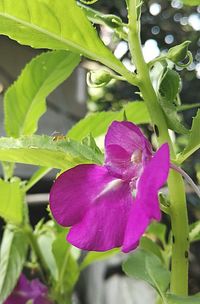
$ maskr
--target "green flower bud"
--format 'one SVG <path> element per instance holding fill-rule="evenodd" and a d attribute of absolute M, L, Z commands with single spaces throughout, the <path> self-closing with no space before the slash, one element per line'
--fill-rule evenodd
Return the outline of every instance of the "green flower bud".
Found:
<path fill-rule="evenodd" d="M 91 86 L 94 86 L 99 87 L 103 86 L 107 84 L 113 79 L 113 75 L 107 71 L 105 70 L 99 70 L 97 71 L 92 71 L 88 73 L 88 81 Z"/>
<path fill-rule="evenodd" d="M 191 42 L 192 41 L 186 41 L 169 49 L 169 50 L 167 54 L 167 58 L 171 60 L 172 61 L 177 64 L 178 63 L 184 60 L 188 55 L 188 47 Z"/>

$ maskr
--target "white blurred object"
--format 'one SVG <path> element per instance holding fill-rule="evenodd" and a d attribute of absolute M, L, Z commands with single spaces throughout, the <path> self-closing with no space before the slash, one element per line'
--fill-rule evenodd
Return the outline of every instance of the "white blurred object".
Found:
<path fill-rule="evenodd" d="M 145 43 L 142 49 L 143 49 L 143 53 L 145 61 L 148 62 L 154 59 L 160 55 L 160 51 L 157 44 L 156 40 L 152 39 L 148 39 Z"/>

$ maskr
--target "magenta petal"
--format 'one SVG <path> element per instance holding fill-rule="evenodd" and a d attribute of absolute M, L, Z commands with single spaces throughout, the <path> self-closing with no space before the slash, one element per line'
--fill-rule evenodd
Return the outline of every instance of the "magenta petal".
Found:
<path fill-rule="evenodd" d="M 31 281 L 27 280 L 25 276 L 22 273 L 15 288 L 11 295 L 8 298 L 4 303 L 5 304 L 26 304 L 28 300 L 32 300 L 34 304 L 49 304 L 53 303 L 48 299 L 48 290 L 46 286 L 41 283 L 38 279 L 35 279 Z"/>
<path fill-rule="evenodd" d="M 93 204 L 97 196 L 101 193 L 108 183 L 112 181 L 113 177 L 109 175 L 107 169 L 103 166 L 83 164 L 66 171 L 57 178 L 50 192 L 50 208 L 52 213 L 54 217 L 58 223 L 64 226 L 71 226 L 82 220 L 85 213 Z"/>
<path fill-rule="evenodd" d="M 120 180 L 114 180 L 110 186 L 110 190 L 99 196 L 96 200 L 94 205 L 86 212 L 84 217 L 80 223 L 78 223 L 71 228 L 69 233 L 66 239 L 75 246 L 82 249 L 90 251 L 105 251 L 117 247 L 121 247 L 123 243 L 124 235 L 125 230 L 130 210 L 133 203 L 133 199 L 130 191 L 129 184 L 124 182 Z"/>
<path fill-rule="evenodd" d="M 122 122 L 114 121 L 110 126 L 106 135 L 105 142 L 105 149 L 107 153 L 107 148 L 111 145 L 117 145 L 124 149 L 128 153 L 131 155 L 134 150 L 137 149 L 141 149 L 144 147 L 143 142 L 144 144 L 143 140 L 144 136 L 140 130 L 137 126 L 130 122 L 124 121 Z"/>
<path fill-rule="evenodd" d="M 167 179 L 169 171 L 169 149 L 168 144 L 164 144 L 155 154 L 154 156 L 146 166 L 139 180 L 137 188 L 137 193 L 136 198 L 131 210 L 129 218 L 127 224 L 123 246 L 123 251 L 127 252 L 135 248 L 138 244 L 139 240 L 149 224 L 152 219 L 160 220 L 161 216 L 161 212 L 159 206 L 158 197 L 158 193 L 159 189 L 163 186 Z"/>
<path fill-rule="evenodd" d="M 106 156 L 105 160 L 105 164 L 108 169 L 114 176 L 122 178 L 126 173 L 128 171 L 132 171 L 132 176 L 134 176 L 134 170 L 133 166 L 131 162 L 131 157 L 134 152 L 139 150 L 143 153 L 143 157 L 150 156 L 151 154 L 151 149 L 150 144 L 137 126 L 130 122 L 125 121 L 121 122 L 114 121 L 109 128 L 105 138 L 105 152 Z"/>
<path fill-rule="evenodd" d="M 125 237 L 123 241 L 122 252 L 127 253 L 137 247 L 140 239 L 144 233 L 150 222 L 150 220 L 144 212 L 139 204 L 135 202 L 131 209 L 129 216 L 129 221 L 128 219 L 125 235 Z"/>
<path fill-rule="evenodd" d="M 130 159 L 131 157 L 129 153 L 118 145 L 110 145 L 107 149 L 106 159 L 105 161 L 107 169 L 111 172 L 112 175 L 118 178 L 122 178 L 128 170 L 130 171 L 131 164 Z"/>
<path fill-rule="evenodd" d="M 170 159 L 169 148 L 168 144 L 163 144 L 155 154 L 154 156 L 145 167 L 143 172 L 139 180 L 137 187 L 137 195 L 136 200 L 140 201 L 142 206 L 143 210 L 148 216 L 158 220 L 160 219 L 160 210 L 158 200 L 158 192 L 161 187 L 166 183 L 169 171 L 170 165 Z"/>

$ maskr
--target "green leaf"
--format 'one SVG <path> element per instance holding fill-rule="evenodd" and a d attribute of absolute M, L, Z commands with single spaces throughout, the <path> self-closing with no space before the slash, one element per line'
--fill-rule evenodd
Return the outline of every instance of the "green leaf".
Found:
<path fill-rule="evenodd" d="M 78 265 L 76 261 L 73 257 L 70 251 L 71 250 L 71 246 L 70 244 L 66 242 L 66 231 L 64 232 L 59 234 L 56 239 L 53 243 L 53 245 L 52 249 L 57 266 L 58 272 L 58 277 L 57 286 L 55 286 L 55 290 L 59 290 L 61 294 L 65 294 L 67 295 L 71 294 L 72 291 L 79 277 L 80 271 Z"/>
<path fill-rule="evenodd" d="M 159 92 L 159 98 L 161 106 L 165 114 L 165 115 L 167 122 L 169 128 L 177 132 L 177 133 L 186 134 L 188 133 L 188 131 L 181 123 L 177 114 L 177 106 L 175 102 L 176 98 L 176 97 L 180 90 L 181 82 L 180 77 L 177 72 L 168 68 L 167 67 L 164 71 L 160 81 L 158 94 Z"/>
<path fill-rule="evenodd" d="M 18 137 L 21 135 L 32 135 L 37 129 L 37 124 L 39 119 L 46 110 L 45 100 L 48 95 L 71 74 L 80 61 L 80 56 L 66 51 L 51 51 L 40 55 L 35 58 L 29 63 L 26 66 L 17 80 L 7 91 L 5 95 L 5 128 L 8 136 Z"/>
<path fill-rule="evenodd" d="M 115 255 L 121 251 L 118 249 L 113 249 L 105 252 L 91 252 L 87 253 L 86 257 L 84 259 L 80 265 L 80 269 L 82 270 L 91 264 L 95 262 L 107 259 Z"/>
<path fill-rule="evenodd" d="M 3 238 L 0 251 L 0 303 L 2 303 L 9 295 L 12 291 L 16 284 L 21 272 L 26 258 L 27 250 L 27 241 L 25 236 L 23 232 L 17 231 L 16 232 L 12 226 L 7 226 L 4 232 Z"/>
<path fill-rule="evenodd" d="M 20 188 L 20 181 L 8 182 L 4 181 L 0 179 L 0 216 L 4 218 L 5 220 L 14 224 L 19 224 L 22 222 L 23 216 L 23 194 L 21 189 Z"/>
<path fill-rule="evenodd" d="M 183 4 L 190 6 L 195 6 L 200 5 L 200 0 L 180 0 L 184 3 Z"/>
<path fill-rule="evenodd" d="M 178 158 L 176 161 L 180 164 L 184 161 L 197 150 L 200 148 L 200 138 L 199 134 L 200 126 L 200 109 L 199 109 L 196 116 L 193 119 L 193 121 L 191 129 L 189 135 L 188 143 L 186 147 L 181 154 L 179 154 Z"/>
<path fill-rule="evenodd" d="M 137 279 L 143 280 L 147 282 L 161 294 L 166 291 L 168 287 L 170 278 L 170 274 L 168 270 L 164 268 L 164 266 L 159 258 L 153 254 L 139 249 L 129 256 L 127 260 L 123 265 L 123 269 L 126 274 Z"/>
<path fill-rule="evenodd" d="M 166 300 L 167 298 L 167 303 L 170 304 L 193 304 L 197 303 L 199 304 L 200 302 L 200 296 L 199 294 L 192 296 L 184 297 L 173 295 L 174 294 L 169 294 L 168 296 L 167 294 Z"/>
<path fill-rule="evenodd" d="M 52 168 L 64 169 L 68 169 L 82 163 L 94 163 L 101 164 L 103 161 L 102 157 L 89 147 L 75 141 L 69 139 L 65 139 L 57 141 L 53 141 L 53 138 L 48 136 L 42 136 L 35 135 L 28 137 L 22 137 L 18 139 L 10 138 L 0 138 L 0 160 L 5 160 L 11 162 L 16 162 L 35 165 L 47 167 Z"/>
<path fill-rule="evenodd" d="M 142 237 L 140 241 L 140 249 L 142 249 L 148 252 L 152 253 L 158 257 L 159 259 L 163 260 L 163 255 L 162 257 L 161 249 L 158 244 L 149 238 L 147 237 Z"/>
<path fill-rule="evenodd" d="M 199 221 L 195 221 L 197 222 L 191 224 L 190 227 L 189 238 L 190 242 L 192 242 L 199 241 L 200 239 L 200 219 Z"/>
<path fill-rule="evenodd" d="M 119 25 L 122 26 L 123 24 L 122 19 L 119 17 L 115 15 L 109 14 L 104 14 L 99 11 L 95 10 L 92 8 L 79 2 L 76 3 L 82 8 L 82 9 L 89 20 L 93 23 L 97 24 L 106 25 L 112 28 L 118 27 Z"/>
<path fill-rule="evenodd" d="M 150 118 L 145 104 L 144 102 L 131 102 L 125 106 L 121 111 L 115 112 L 112 111 L 95 113 L 94 114 L 90 114 L 83 119 L 78 123 L 69 131 L 67 135 L 71 138 L 78 140 L 82 139 L 91 133 L 93 137 L 96 137 L 105 134 L 109 126 L 113 120 L 117 120 L 122 121 L 124 117 L 124 110 L 128 120 L 134 122 L 135 124 L 148 123 L 150 122 Z"/>
<path fill-rule="evenodd" d="M 82 54 L 92 59 L 99 61 L 118 72 L 127 74 L 131 77 L 131 73 L 127 71 L 123 65 L 111 52 L 103 43 L 99 38 L 95 30 L 80 7 L 78 7 L 75 0 L 20 0 L 17 1 L 17 5 L 13 5 L 13 0 L 5 0 L 0 2 L 0 33 L 6 35 L 22 44 L 37 48 L 57 49 L 70 50 L 79 54 Z"/>
<path fill-rule="evenodd" d="M 95 140 L 91 133 L 87 136 L 88 137 L 83 138 L 82 143 L 87 146 L 91 148 L 93 150 L 98 154 L 99 154 L 100 157 L 103 157 L 103 153 L 102 152 L 97 145 Z"/>
<path fill-rule="evenodd" d="M 47 266 L 48 266 L 49 270 L 51 274 L 54 279 L 57 279 L 58 275 L 57 269 L 56 262 L 53 255 L 52 250 L 52 245 L 55 239 L 55 238 L 54 234 L 50 231 L 46 231 L 46 232 L 42 234 L 37 237 L 37 241 L 42 254 Z"/>
<path fill-rule="evenodd" d="M 49 281 L 54 285 L 58 280 L 58 275 L 59 273 L 56 260 L 55 261 L 55 257 L 53 253 L 53 245 L 59 232 L 58 232 L 57 228 L 61 229 L 61 231 L 67 230 L 58 225 L 55 221 L 51 220 L 44 222 L 44 218 L 39 221 L 35 227 L 34 231 L 34 235 L 42 255 L 42 257 L 48 269 L 46 269 L 47 271 L 51 276 Z M 55 299 L 59 301 L 61 299 Z"/>
<path fill-rule="evenodd" d="M 114 30 L 119 37 L 125 40 L 128 40 L 127 29 L 126 25 L 123 22 L 121 18 L 115 15 L 109 14 L 104 14 L 92 8 L 77 2 L 77 3 L 82 9 L 87 17 L 92 23 L 96 24 L 105 25 L 109 27 Z"/>
<path fill-rule="evenodd" d="M 167 229 L 166 225 L 163 224 L 155 221 L 153 222 L 152 222 L 148 228 L 147 233 L 147 234 L 151 236 L 152 235 L 156 237 L 156 239 L 159 239 L 162 243 L 164 245 L 166 241 L 166 227 Z"/>
<path fill-rule="evenodd" d="M 166 68 L 161 78 L 159 89 L 160 96 L 172 103 L 175 101 L 176 97 L 180 90 L 180 86 L 181 82 L 180 77 L 177 72 L 168 68 Z"/>

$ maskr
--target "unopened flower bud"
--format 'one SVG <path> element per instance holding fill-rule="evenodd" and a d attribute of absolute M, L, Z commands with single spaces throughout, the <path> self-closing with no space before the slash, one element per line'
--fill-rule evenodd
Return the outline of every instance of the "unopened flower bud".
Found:
<path fill-rule="evenodd" d="M 109 83 L 113 78 L 113 75 L 107 71 L 105 70 L 99 70 L 97 71 L 92 71 L 88 73 L 88 77 L 87 78 L 90 86 L 100 87 L 105 85 Z"/>
<path fill-rule="evenodd" d="M 177 64 L 178 63 L 184 60 L 188 55 L 188 47 L 191 42 L 190 41 L 186 41 L 169 49 L 168 53 L 167 54 L 167 58 L 171 60 L 172 61 Z"/>

